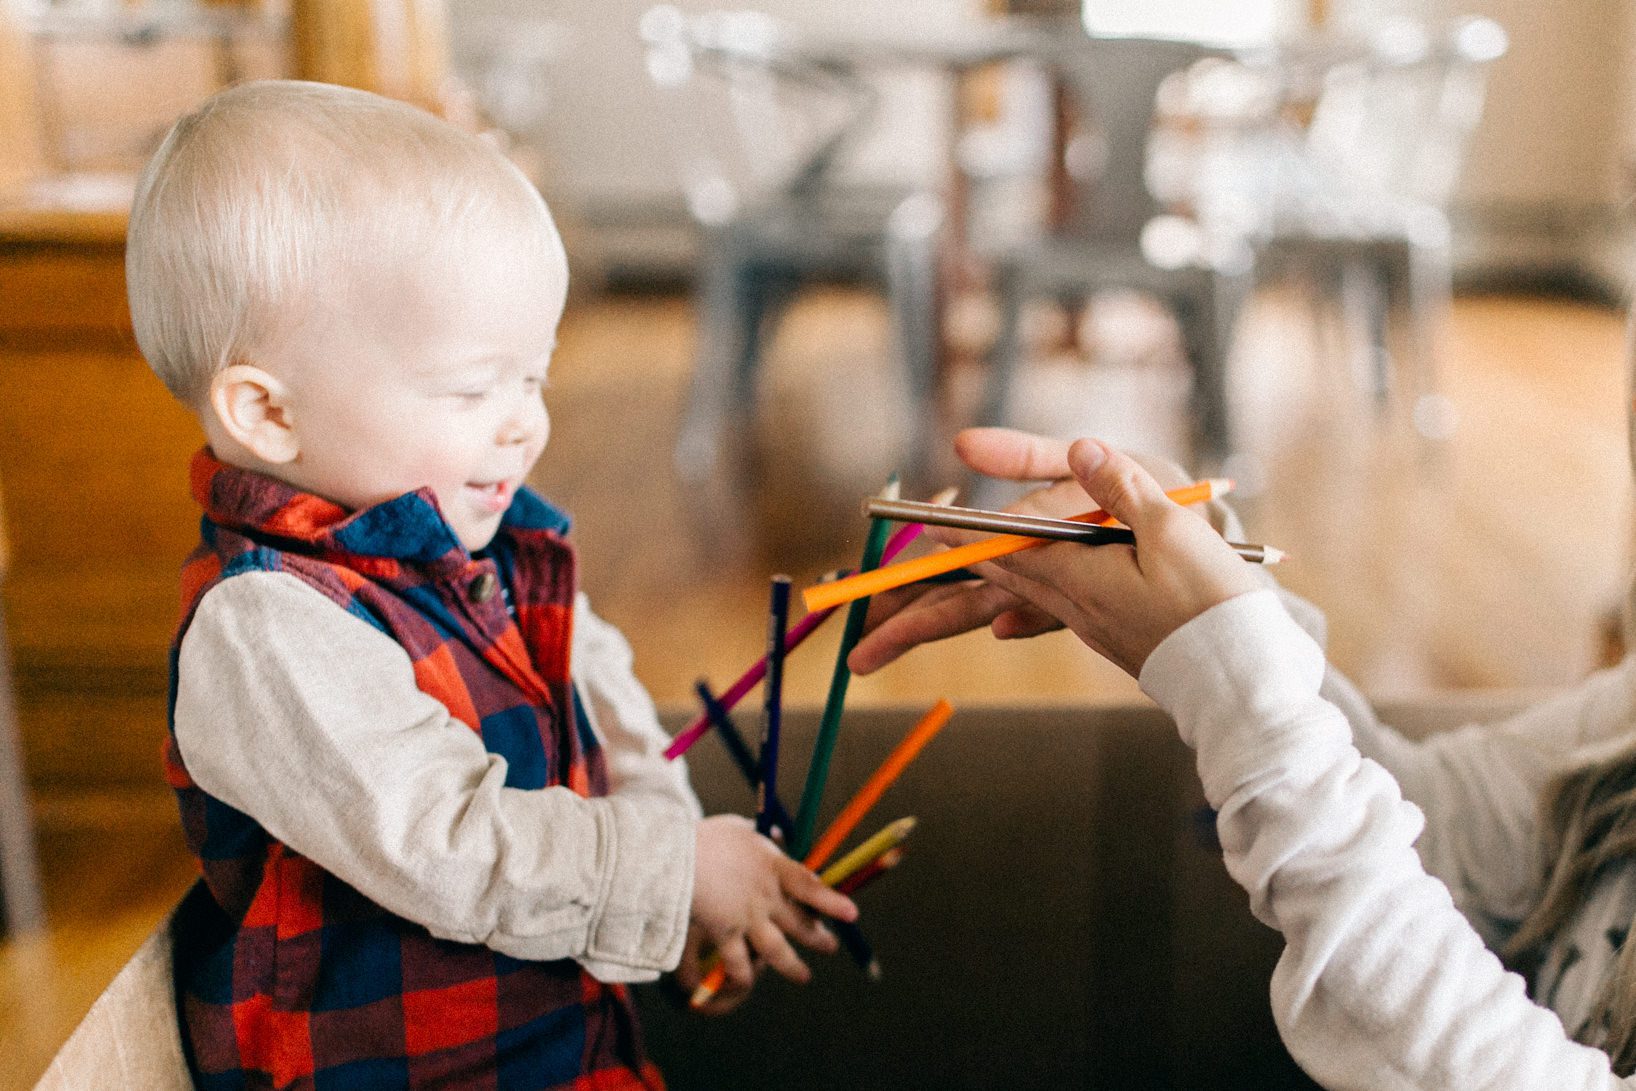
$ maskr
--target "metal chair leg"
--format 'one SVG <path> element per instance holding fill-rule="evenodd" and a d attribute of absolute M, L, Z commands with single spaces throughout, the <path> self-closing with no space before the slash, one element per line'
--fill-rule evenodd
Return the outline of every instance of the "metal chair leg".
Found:
<path fill-rule="evenodd" d="M 908 394 L 915 417 L 905 470 L 912 482 L 928 477 L 937 436 L 938 413 L 937 365 L 939 329 L 938 292 L 939 233 L 942 220 L 941 208 L 933 198 L 920 194 L 905 201 L 890 219 L 885 256 L 887 294 Z"/>
<path fill-rule="evenodd" d="M 35 850 L 31 807 L 23 771 L 9 650 L 5 635 L 4 618 L 0 612 L 0 896 L 6 930 L 13 935 L 24 935 L 42 930 L 45 922 L 43 899 Z"/>

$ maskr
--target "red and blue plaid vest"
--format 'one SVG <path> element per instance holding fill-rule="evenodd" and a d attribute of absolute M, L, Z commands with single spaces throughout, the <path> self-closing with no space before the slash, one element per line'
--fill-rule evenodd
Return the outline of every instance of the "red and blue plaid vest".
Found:
<path fill-rule="evenodd" d="M 165 766 L 179 801 L 185 835 L 204 876 L 178 911 L 175 928 L 178 1001 L 190 1065 L 200 1088 L 572 1088 L 578 1091 L 663 1086 L 656 1069 L 645 1060 L 632 1007 L 624 988 L 598 983 L 571 960 L 529 963 L 480 946 L 437 940 L 423 927 L 396 916 L 271 836 L 255 819 L 210 796 L 192 782 L 175 743 L 173 719 Z M 193 494 L 203 507 L 202 542 L 183 567 L 181 621 L 171 655 L 171 710 L 174 718 L 177 656 L 197 604 L 212 586 L 245 572 L 288 572 L 392 638 L 408 652 L 419 688 L 436 699 L 508 763 L 507 786 L 531 791 L 562 784 L 587 797 L 606 793 L 605 756 L 576 706 L 568 671 L 575 569 L 564 516 L 528 489 L 521 490 L 482 560 L 465 551 L 425 489 L 355 513 L 268 477 L 228 466 L 205 450 L 191 466 Z"/>

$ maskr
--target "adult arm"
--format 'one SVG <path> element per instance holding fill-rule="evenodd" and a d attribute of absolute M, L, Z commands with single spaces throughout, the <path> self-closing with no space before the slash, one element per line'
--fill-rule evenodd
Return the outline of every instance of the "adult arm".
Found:
<path fill-rule="evenodd" d="M 1219 813 L 1218 828 L 1229 873 L 1249 892 L 1256 917 L 1282 932 L 1287 945 L 1271 982 L 1275 1018 L 1294 1057 L 1325 1087 L 1385 1089 L 1479 1088 L 1493 1091 L 1630 1087 L 1613 1075 L 1607 1055 L 1569 1040 L 1556 1016 L 1528 1000 L 1521 977 L 1506 971 L 1453 904 L 1447 887 L 1427 874 L 1414 847 L 1423 820 L 1386 770 L 1357 751 L 1345 716 L 1319 693 L 1326 672 L 1322 653 L 1266 589 L 1230 598 L 1176 630 L 1150 654 L 1140 671 L 1141 686 L 1176 720 L 1184 739 L 1194 748 L 1206 796 Z"/>
<path fill-rule="evenodd" d="M 180 649 L 176 739 L 189 773 L 204 791 L 256 819 L 274 836 L 394 913 L 418 923 L 440 938 L 483 945 L 525 960 L 576 959 L 606 980 L 647 981 L 679 960 L 689 918 L 694 858 L 694 813 L 648 796 L 585 798 L 563 787 L 523 790 L 505 787 L 507 763 L 485 749 L 478 734 L 416 686 L 410 659 L 394 641 L 287 573 L 248 573 L 225 581 L 204 596 Z"/>

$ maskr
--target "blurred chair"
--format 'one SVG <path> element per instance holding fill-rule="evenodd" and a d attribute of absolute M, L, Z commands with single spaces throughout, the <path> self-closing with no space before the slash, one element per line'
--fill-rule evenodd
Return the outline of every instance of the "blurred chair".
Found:
<path fill-rule="evenodd" d="M 1040 296 L 1084 298 L 1107 289 L 1132 289 L 1159 297 L 1175 315 L 1193 379 L 1195 454 L 1212 463 L 1224 459 L 1232 446 L 1224 376 L 1232 335 L 1250 278 L 1250 251 L 1236 238 L 1213 235 L 1201 221 L 1165 211 L 1150 187 L 1149 148 L 1160 88 L 1166 79 L 1221 51 L 1196 43 L 1160 39 L 1097 37 L 1067 30 L 1068 38 L 1048 59 L 1070 93 L 1075 110 L 1094 125 L 1096 137 L 1090 153 L 1081 157 L 1094 161 L 1094 176 L 1077 186 L 1068 222 L 1061 228 L 998 259 L 993 275 L 1001 309 L 1001 328 L 992 352 L 986 393 L 980 415 L 983 423 L 1003 424 L 1024 352 L 1021 321 L 1025 301 Z"/>
<path fill-rule="evenodd" d="M 35 849 L 30 800 L 23 768 L 9 647 L 6 637 L 3 604 L 0 604 L 0 919 L 6 933 L 15 936 L 37 932 L 45 925 L 43 902 Z M 9 558 L 3 523 L 0 523 L 0 589 L 4 586 Z"/>
<path fill-rule="evenodd" d="M 690 399 L 675 452 L 678 469 L 690 481 L 708 478 L 719 462 L 726 432 L 753 418 L 757 369 L 780 314 L 803 285 L 822 280 L 871 281 L 884 284 L 906 387 L 916 414 L 909 471 L 925 464 L 935 424 L 938 259 L 943 209 L 935 194 L 900 188 L 849 185 L 836 181 L 833 168 L 874 116 L 877 95 L 855 70 L 802 56 L 780 23 L 755 12 L 715 12 L 694 16 L 660 5 L 640 19 L 648 72 L 669 112 L 666 123 L 681 170 L 688 209 L 704 232 L 697 281 L 699 339 Z"/>
<path fill-rule="evenodd" d="M 1286 271 L 1311 286 L 1316 330 L 1337 313 L 1365 353 L 1363 369 L 1378 403 L 1384 406 L 1395 382 L 1404 385 L 1415 429 L 1428 438 L 1444 438 L 1454 426 L 1452 407 L 1438 389 L 1435 335 L 1449 303 L 1451 230 L 1446 209 L 1483 106 L 1488 65 L 1505 53 L 1508 40 L 1501 26 L 1484 17 L 1461 17 L 1434 31 L 1403 20 L 1384 24 L 1354 55 L 1324 63 L 1309 124 L 1272 171 L 1275 177 L 1264 196 L 1265 217 L 1254 233 L 1259 262 L 1268 269 Z"/>

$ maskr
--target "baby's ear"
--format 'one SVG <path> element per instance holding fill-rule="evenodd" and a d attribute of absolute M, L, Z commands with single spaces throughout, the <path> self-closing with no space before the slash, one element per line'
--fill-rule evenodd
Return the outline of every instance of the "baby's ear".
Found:
<path fill-rule="evenodd" d="M 289 392 L 285 384 L 271 373 L 250 364 L 234 364 L 223 369 L 213 378 L 208 397 L 208 408 L 226 434 L 266 464 L 283 464 L 293 461 L 300 450 L 289 402 Z"/>

